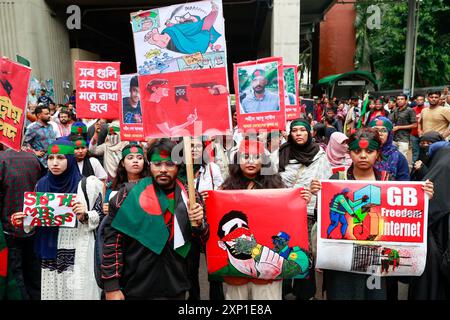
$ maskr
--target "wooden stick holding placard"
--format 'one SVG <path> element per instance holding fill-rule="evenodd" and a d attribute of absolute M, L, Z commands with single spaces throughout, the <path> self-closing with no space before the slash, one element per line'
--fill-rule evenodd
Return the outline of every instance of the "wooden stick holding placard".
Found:
<path fill-rule="evenodd" d="M 195 203 L 196 205 L 195 188 L 194 183 L 193 160 L 192 158 L 191 137 L 183 137 L 185 162 L 187 175 L 188 185 L 188 189 L 190 208 L 191 210 L 193 207 Z M 197 222 L 191 221 L 191 225 L 195 227 L 199 225 Z"/>

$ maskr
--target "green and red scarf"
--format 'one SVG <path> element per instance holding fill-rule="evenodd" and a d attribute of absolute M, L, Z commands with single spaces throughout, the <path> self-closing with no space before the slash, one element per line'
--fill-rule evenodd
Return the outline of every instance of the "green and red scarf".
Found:
<path fill-rule="evenodd" d="M 143 245 L 157 254 L 161 253 L 170 237 L 171 231 L 168 230 L 164 217 L 167 211 L 174 216 L 173 219 L 174 247 L 175 251 L 183 257 L 186 257 L 191 247 L 190 238 L 191 232 L 190 222 L 186 214 L 187 210 L 186 199 L 188 199 L 187 192 L 183 184 L 178 180 L 176 181 L 175 194 L 180 194 L 173 199 L 169 199 L 163 190 L 156 186 L 152 178 L 148 177 L 139 181 L 131 190 L 123 202 L 114 219 L 112 225 L 114 228 L 135 239 Z M 176 208 L 181 208 L 183 212 L 176 213 Z"/>
<path fill-rule="evenodd" d="M 21 294 L 16 281 L 12 275 L 11 269 L 8 269 L 8 250 L 2 227 L 0 223 L 0 300 L 21 300 L 22 298 Z"/>

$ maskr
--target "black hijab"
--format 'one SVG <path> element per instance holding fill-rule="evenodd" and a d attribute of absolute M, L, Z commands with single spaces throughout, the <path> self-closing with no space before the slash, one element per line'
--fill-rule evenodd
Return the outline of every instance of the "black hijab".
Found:
<path fill-rule="evenodd" d="M 290 131 L 288 141 L 281 146 L 279 152 L 279 171 L 281 172 L 285 171 L 285 167 L 289 162 L 289 160 L 294 159 L 303 165 L 308 166 L 312 163 L 315 156 L 319 151 L 320 149 L 319 145 L 312 140 L 311 129 L 309 125 L 309 121 L 305 119 L 297 119 L 293 120 L 290 126 Z M 299 125 L 303 125 L 307 128 L 308 132 L 308 139 L 306 143 L 302 145 L 300 145 L 296 142 L 292 136 L 291 132 L 293 127 Z M 302 124 L 297 123 L 301 122 Z"/>
<path fill-rule="evenodd" d="M 420 137 L 420 142 L 425 141 L 430 143 L 431 144 L 436 143 L 434 142 L 444 141 L 444 139 L 441 134 L 435 131 L 431 131 L 424 134 Z M 427 147 L 420 147 L 419 152 L 419 157 L 418 159 L 422 161 L 425 165 L 428 165 L 429 159 L 429 150 L 430 146 L 425 146 Z"/>

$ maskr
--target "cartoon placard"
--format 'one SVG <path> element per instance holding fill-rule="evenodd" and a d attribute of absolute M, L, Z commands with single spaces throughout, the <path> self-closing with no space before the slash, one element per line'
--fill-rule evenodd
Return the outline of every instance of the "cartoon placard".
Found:
<path fill-rule="evenodd" d="M 41 227 L 50 226 L 71 227 L 75 227 L 76 221 L 76 215 L 73 211 L 72 207 L 76 200 L 76 194 L 66 193 L 27 192 L 24 192 L 24 204 L 23 211 L 26 216 L 24 219 L 24 226 L 43 226 Z"/>
<path fill-rule="evenodd" d="M 225 33 L 222 4 L 222 0 L 202 1 L 182 4 L 131 13 L 131 22 L 134 40 L 138 75 L 157 74 L 171 72 L 196 70 L 226 67 L 226 50 Z"/>
<path fill-rule="evenodd" d="M 120 133 L 122 141 L 144 141 L 144 132 L 142 120 L 142 112 L 140 100 L 140 94 L 137 74 L 129 74 L 127 75 L 121 75 L 122 104 L 120 120 L 120 126 L 121 128 Z"/>
<path fill-rule="evenodd" d="M 210 191 L 206 203 L 210 228 L 210 237 L 207 243 L 207 262 L 209 276 L 214 279 L 225 279 L 229 277 L 243 277 L 259 279 L 308 278 L 312 262 L 308 247 L 307 214 L 305 200 L 300 197 L 300 189 L 266 189 L 264 190 L 238 190 Z"/>
<path fill-rule="evenodd" d="M 130 14 L 133 32 L 137 67 L 138 71 L 145 138 L 178 137 L 183 136 L 204 135 L 209 129 L 212 135 L 225 134 L 231 123 L 229 112 L 229 98 L 226 62 L 226 45 L 222 1 L 200 1 L 142 11 Z"/>
<path fill-rule="evenodd" d="M 224 135 L 230 124 L 228 105 L 228 92 L 226 86 L 226 70 L 222 68 L 214 71 L 202 70 L 168 73 L 157 75 L 149 75 L 139 76 L 139 83 L 143 108 L 143 120 L 145 137 L 156 138 L 207 135 Z"/>
<path fill-rule="evenodd" d="M 286 121 L 284 93 L 284 77 L 282 57 L 270 57 L 254 61 L 251 61 L 234 64 L 234 79 L 236 94 L 236 99 L 237 121 L 239 129 L 243 131 L 256 130 L 271 130 L 273 129 L 284 130 Z"/>
<path fill-rule="evenodd" d="M 358 273 L 373 274 L 381 276 L 417 276 L 421 275 L 425 267 L 427 249 L 426 245 L 427 233 L 428 199 L 422 188 L 423 183 L 417 182 L 340 181 L 336 180 L 323 180 L 322 189 L 319 195 L 318 216 L 317 259 L 316 268 L 328 269 Z"/>
<path fill-rule="evenodd" d="M 0 143 L 17 151 L 20 151 L 22 139 L 25 110 L 28 92 L 27 93 L 31 72 L 31 68 L 21 65 L 10 60 L 5 57 L 1 57 L 0 61 Z"/>
<path fill-rule="evenodd" d="M 77 61 L 76 60 L 74 65 L 75 69 L 77 117 L 81 118 L 96 119 L 94 118 L 114 119 L 118 119 L 121 105 L 121 100 L 120 62 Z"/>
<path fill-rule="evenodd" d="M 286 112 L 286 120 L 291 120 L 296 119 L 300 117 L 299 98 L 299 89 L 297 69 L 297 65 L 284 65 L 283 72 L 284 70 L 284 96 Z"/>

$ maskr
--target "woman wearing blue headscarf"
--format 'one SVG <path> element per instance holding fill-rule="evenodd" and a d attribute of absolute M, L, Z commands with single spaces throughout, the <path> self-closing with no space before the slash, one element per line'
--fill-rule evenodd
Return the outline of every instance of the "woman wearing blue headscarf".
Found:
<path fill-rule="evenodd" d="M 94 231 L 97 227 L 102 216 L 102 194 L 103 184 L 94 175 L 84 180 L 79 171 L 74 154 L 74 147 L 73 143 L 64 139 L 58 139 L 48 147 L 48 173 L 37 182 L 35 192 L 66 193 L 76 193 L 76 200 L 72 207 L 77 219 L 75 228 L 61 227 L 36 227 L 35 252 L 41 260 L 41 300 L 100 300 L 100 291 L 96 283 L 94 272 L 94 246 L 95 242 Z M 24 215 L 15 213 L 16 224 L 22 224 Z M 24 227 L 26 232 L 30 232 L 32 227 Z M 86 182 L 85 191 L 82 185 Z"/>
<path fill-rule="evenodd" d="M 379 116 L 371 121 L 368 126 L 376 129 L 379 133 L 382 144 L 380 159 L 375 163 L 375 168 L 380 171 L 387 171 L 395 181 L 410 181 L 409 168 L 407 159 L 400 152 L 397 147 L 393 145 L 393 127 L 392 123 L 388 118 Z"/>

